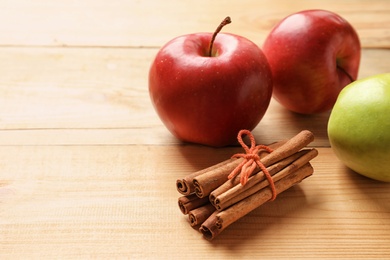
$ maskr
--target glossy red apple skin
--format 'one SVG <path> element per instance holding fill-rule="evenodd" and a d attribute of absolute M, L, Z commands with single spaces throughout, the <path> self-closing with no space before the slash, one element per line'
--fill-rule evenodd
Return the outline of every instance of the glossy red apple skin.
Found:
<path fill-rule="evenodd" d="M 218 147 L 229 145 L 235 142 L 240 129 L 252 130 L 260 121 L 268 108 L 272 93 L 272 76 L 269 65 L 264 54 L 258 46 L 244 37 L 225 33 L 219 33 L 215 39 L 212 58 L 207 55 L 212 33 L 197 33 L 178 37 L 172 40 L 160 49 L 152 63 L 149 73 L 149 91 L 152 102 L 161 120 L 172 134 L 182 141 Z"/>
<path fill-rule="evenodd" d="M 334 13 L 324 10 L 306 10 L 291 15 L 280 21 L 273 29 L 267 37 L 263 46 L 263 50 L 269 62 L 273 74 L 274 88 L 273 97 L 286 108 L 297 113 L 310 114 L 325 112 L 332 108 L 340 91 L 353 80 L 357 79 L 360 61 L 361 49 L 359 38 L 355 30 L 345 19 Z"/>

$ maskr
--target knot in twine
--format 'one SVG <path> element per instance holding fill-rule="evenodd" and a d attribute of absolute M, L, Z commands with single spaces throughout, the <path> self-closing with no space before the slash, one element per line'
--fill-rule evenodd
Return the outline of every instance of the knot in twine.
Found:
<path fill-rule="evenodd" d="M 264 165 L 260 160 L 260 158 L 258 154 L 260 150 L 265 150 L 270 153 L 273 151 L 272 149 L 267 146 L 263 145 L 257 145 L 254 137 L 250 131 L 244 129 L 239 132 L 237 137 L 238 141 L 244 149 L 246 153 L 238 153 L 233 155 L 232 158 L 243 158 L 244 160 L 229 174 L 228 178 L 231 179 L 240 174 L 240 182 L 243 186 L 247 183 L 248 179 L 256 168 L 257 165 L 261 170 L 267 179 L 269 183 L 270 188 L 272 192 L 272 196 L 271 200 L 274 200 L 276 197 L 276 189 L 272 177 Z M 248 135 L 251 143 L 250 147 L 247 146 L 242 139 L 244 135 Z"/>

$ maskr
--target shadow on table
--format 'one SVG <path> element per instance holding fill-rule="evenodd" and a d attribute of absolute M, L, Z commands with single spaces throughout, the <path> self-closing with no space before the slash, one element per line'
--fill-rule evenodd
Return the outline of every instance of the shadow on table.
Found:
<path fill-rule="evenodd" d="M 345 166 L 346 178 L 355 186 L 355 191 L 359 193 L 369 204 L 375 205 L 374 210 L 381 212 L 390 212 L 390 183 L 374 180 L 359 174 Z"/>
<path fill-rule="evenodd" d="M 181 143 L 183 144 L 177 146 L 178 154 L 182 156 L 192 167 L 194 171 L 198 171 L 214 165 L 224 161 L 230 158 L 234 154 L 239 152 L 243 152 L 243 148 L 239 146 L 231 146 L 219 148 L 215 148 L 201 145 L 185 143 Z"/>
<path fill-rule="evenodd" d="M 299 185 L 295 185 L 286 191 L 278 195 L 275 201 L 266 203 L 251 212 L 226 228 L 223 232 L 212 241 L 210 242 L 213 247 L 225 247 L 230 251 L 239 250 L 240 247 L 246 247 L 249 241 L 267 241 L 272 230 L 278 230 L 282 231 L 280 226 L 281 222 L 285 222 L 289 218 L 293 217 L 294 214 L 306 207 L 307 202 L 304 191 L 302 189 Z M 274 232 L 272 236 L 276 235 Z M 260 242 L 259 246 L 262 246 Z"/>

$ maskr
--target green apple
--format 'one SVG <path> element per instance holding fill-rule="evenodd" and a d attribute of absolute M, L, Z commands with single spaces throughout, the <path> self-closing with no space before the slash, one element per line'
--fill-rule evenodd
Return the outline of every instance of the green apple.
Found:
<path fill-rule="evenodd" d="M 332 149 L 338 158 L 349 168 L 360 174 L 373 179 L 386 182 L 390 182 L 390 73 L 386 73 L 365 78 L 354 82 L 345 87 L 340 93 L 330 115 L 328 123 L 328 135 Z"/>

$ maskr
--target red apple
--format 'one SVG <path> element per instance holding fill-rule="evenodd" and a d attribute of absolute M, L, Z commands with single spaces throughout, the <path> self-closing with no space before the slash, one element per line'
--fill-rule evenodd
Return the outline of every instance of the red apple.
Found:
<path fill-rule="evenodd" d="M 218 147 L 228 145 L 236 141 L 239 130 L 244 129 L 252 130 L 259 122 L 267 110 L 272 94 L 272 76 L 269 65 L 264 54 L 256 44 L 241 36 L 230 34 L 217 34 L 221 27 L 214 33 L 198 33 L 181 36 L 174 39 L 169 42 L 159 50 L 151 66 L 149 73 L 149 89 L 151 100 L 161 120 L 173 135 L 184 141 Z"/>
<path fill-rule="evenodd" d="M 323 112 L 332 108 L 340 91 L 348 84 L 357 79 L 361 50 L 359 38 L 355 30 L 345 19 L 334 13 L 323 10 L 306 10 L 291 15 L 285 18 L 276 25 L 265 40 L 263 50 L 269 62 L 273 74 L 274 90 L 273 96 L 278 102 L 291 111 L 304 114 L 311 114 Z"/>

